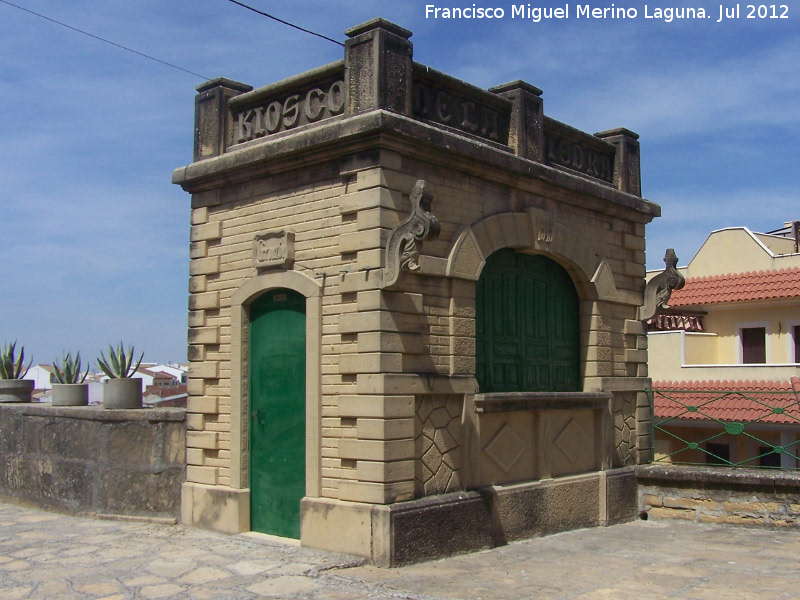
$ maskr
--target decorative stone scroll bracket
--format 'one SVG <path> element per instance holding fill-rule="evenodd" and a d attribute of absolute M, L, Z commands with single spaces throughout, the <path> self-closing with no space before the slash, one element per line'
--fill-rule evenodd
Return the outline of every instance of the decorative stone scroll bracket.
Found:
<path fill-rule="evenodd" d="M 412 205 L 411 215 L 391 232 L 387 246 L 383 282 L 383 288 L 391 286 L 398 280 L 401 270 L 415 272 L 420 270 L 419 260 L 422 241 L 426 239 L 435 239 L 440 234 L 440 225 L 437 218 L 430 212 L 432 196 L 425 180 L 418 180 L 415 185 L 410 197 Z"/>
<path fill-rule="evenodd" d="M 644 294 L 644 303 L 639 309 L 638 320 L 646 321 L 654 317 L 662 308 L 666 308 L 673 289 L 682 289 L 686 280 L 676 267 L 678 259 L 673 248 L 666 250 L 664 260 L 666 267 L 664 271 L 651 279 L 647 284 Z"/>

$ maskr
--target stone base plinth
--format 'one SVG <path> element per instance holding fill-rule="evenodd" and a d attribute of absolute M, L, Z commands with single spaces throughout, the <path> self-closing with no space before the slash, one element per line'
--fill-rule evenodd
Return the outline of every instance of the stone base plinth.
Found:
<path fill-rule="evenodd" d="M 213 486 L 187 482 L 182 485 L 181 496 L 181 520 L 184 525 L 195 526 L 231 534 L 245 532 L 250 530 L 250 494 L 249 489 L 235 489 L 224 486 Z"/>
<path fill-rule="evenodd" d="M 375 505 L 318 498 L 304 498 L 302 502 L 301 541 L 303 545 L 364 556 L 377 566 L 390 567 L 501 545 L 509 541 L 579 528 L 610 524 L 633 519 L 637 515 L 636 477 L 632 467 L 582 475 L 512 485 L 487 487 L 476 491 L 452 493 L 386 505 Z"/>

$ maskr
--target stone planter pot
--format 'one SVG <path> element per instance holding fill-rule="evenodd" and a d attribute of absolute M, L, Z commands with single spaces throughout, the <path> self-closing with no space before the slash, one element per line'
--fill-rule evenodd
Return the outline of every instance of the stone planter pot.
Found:
<path fill-rule="evenodd" d="M 107 409 L 142 409 L 142 379 L 122 378 L 106 380 L 103 386 L 103 407 Z"/>
<path fill-rule="evenodd" d="M 33 380 L 15 379 L 0 379 L 0 402 L 31 402 L 35 382 Z"/>
<path fill-rule="evenodd" d="M 52 406 L 88 406 L 88 384 L 84 383 L 70 384 L 60 384 L 54 383 L 52 387 Z"/>

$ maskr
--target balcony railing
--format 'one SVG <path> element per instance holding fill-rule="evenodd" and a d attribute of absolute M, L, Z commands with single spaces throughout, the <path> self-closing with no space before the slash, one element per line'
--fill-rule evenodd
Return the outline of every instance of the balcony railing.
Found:
<path fill-rule="evenodd" d="M 800 391 L 794 381 L 777 382 L 764 382 L 748 385 L 749 389 L 709 389 L 701 384 L 691 385 L 689 389 L 649 389 L 653 411 L 654 449 L 653 464 L 664 463 L 756 468 L 797 469 L 800 464 Z"/>

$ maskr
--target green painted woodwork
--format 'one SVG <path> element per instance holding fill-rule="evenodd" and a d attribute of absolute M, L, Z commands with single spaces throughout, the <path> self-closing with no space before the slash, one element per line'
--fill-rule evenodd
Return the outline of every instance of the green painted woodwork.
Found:
<path fill-rule="evenodd" d="M 476 375 L 481 392 L 554 391 L 580 391 L 579 320 L 579 300 L 574 285 L 565 269 L 550 259 L 539 255 L 520 254 L 509 248 L 493 253 L 487 261 L 476 287 Z"/>
<path fill-rule="evenodd" d="M 251 529 L 255 531 L 299 539 L 300 529 L 300 501 L 305 493 L 305 298 L 297 292 L 283 289 L 270 292 L 258 298 L 250 307 L 250 410 L 249 463 L 251 500 Z"/>

